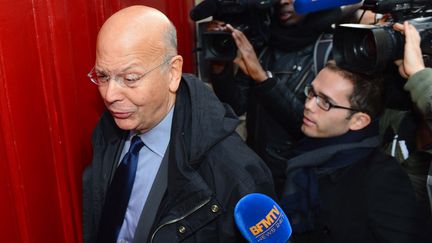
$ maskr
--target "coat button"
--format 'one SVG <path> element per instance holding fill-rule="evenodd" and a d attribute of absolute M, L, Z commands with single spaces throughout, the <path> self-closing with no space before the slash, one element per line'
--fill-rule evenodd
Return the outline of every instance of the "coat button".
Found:
<path fill-rule="evenodd" d="M 220 209 L 218 205 L 213 205 L 211 206 L 211 210 L 214 214 L 215 213 L 219 212 Z"/>
<path fill-rule="evenodd" d="M 182 234 L 186 232 L 186 228 L 183 226 L 179 226 L 178 228 L 178 232 Z"/>

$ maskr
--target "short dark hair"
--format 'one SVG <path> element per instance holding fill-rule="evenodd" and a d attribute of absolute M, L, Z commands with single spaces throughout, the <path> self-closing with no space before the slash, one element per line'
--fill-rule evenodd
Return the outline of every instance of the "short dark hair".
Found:
<path fill-rule="evenodd" d="M 326 64 L 326 68 L 338 73 L 344 78 L 350 80 L 353 84 L 353 90 L 352 94 L 348 97 L 350 104 L 353 109 L 359 110 L 366 113 L 373 119 L 377 117 L 382 111 L 384 106 L 383 93 L 383 80 L 382 76 L 378 74 L 372 75 L 368 75 L 360 73 L 352 72 L 348 70 L 338 67 L 334 61 L 330 61 Z"/>

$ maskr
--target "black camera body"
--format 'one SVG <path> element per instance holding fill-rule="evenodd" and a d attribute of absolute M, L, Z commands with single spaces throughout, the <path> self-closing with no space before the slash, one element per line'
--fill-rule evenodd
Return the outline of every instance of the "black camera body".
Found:
<path fill-rule="evenodd" d="M 223 31 L 206 31 L 208 32 L 203 32 L 201 37 L 202 41 L 202 45 L 203 57 L 205 60 L 216 61 L 230 61 L 236 58 L 237 52 L 237 47 L 231 35 L 231 33 Z"/>
<path fill-rule="evenodd" d="M 269 37 L 270 11 L 276 0 L 204 0 L 192 10 L 190 15 L 193 20 L 197 20 L 202 16 L 206 17 L 213 16 L 213 19 L 222 21 L 230 24 L 235 28 L 241 30 L 247 37 L 253 46 L 257 49 L 264 46 Z M 205 60 L 226 61 L 231 61 L 237 56 L 237 47 L 230 33 L 223 31 L 204 31 L 201 35 L 203 56 Z"/>
<path fill-rule="evenodd" d="M 333 43 L 333 54 L 337 65 L 352 71 L 368 74 L 384 71 L 388 64 L 395 60 L 403 57 L 404 43 L 404 36 L 392 28 L 393 21 L 384 26 L 355 24 L 342 24 L 337 27 L 335 31 Z M 401 22 L 406 20 L 413 24 L 419 32 L 421 37 L 421 49 L 426 58 L 426 66 L 431 64 L 427 62 L 432 58 L 432 1 L 428 0 L 365 0 L 362 7 L 364 9 L 370 10 L 376 13 L 390 13 L 394 22 Z"/>

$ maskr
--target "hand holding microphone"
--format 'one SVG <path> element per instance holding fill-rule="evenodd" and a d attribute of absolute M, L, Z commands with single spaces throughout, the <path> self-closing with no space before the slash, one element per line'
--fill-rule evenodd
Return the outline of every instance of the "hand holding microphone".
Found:
<path fill-rule="evenodd" d="M 288 241 L 292 231 L 288 218 L 277 203 L 273 199 L 263 194 L 257 193 L 253 193 L 247 195 L 240 199 L 235 208 L 234 216 L 236 224 L 242 234 L 249 242 L 254 243 L 258 242 L 263 243 L 284 243 Z"/>

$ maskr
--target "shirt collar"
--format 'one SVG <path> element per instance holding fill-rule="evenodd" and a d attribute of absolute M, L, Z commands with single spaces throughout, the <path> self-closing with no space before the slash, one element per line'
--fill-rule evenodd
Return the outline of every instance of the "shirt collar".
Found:
<path fill-rule="evenodd" d="M 160 123 L 150 130 L 144 133 L 139 135 L 144 143 L 146 147 L 147 147 L 155 153 L 162 157 L 163 157 L 170 140 L 171 129 L 173 113 L 174 107 L 169 112 Z M 131 132 L 129 139 L 137 133 L 135 132 Z"/>

